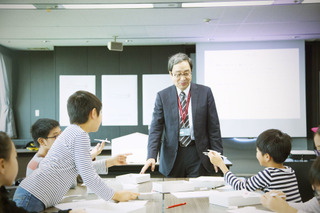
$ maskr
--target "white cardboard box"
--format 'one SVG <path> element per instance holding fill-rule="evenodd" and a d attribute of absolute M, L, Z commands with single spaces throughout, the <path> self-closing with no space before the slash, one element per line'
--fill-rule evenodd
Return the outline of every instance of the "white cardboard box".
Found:
<path fill-rule="evenodd" d="M 192 182 L 186 181 L 164 181 L 162 182 L 154 182 L 152 183 L 153 187 L 152 189 L 155 191 L 156 191 L 164 193 L 175 192 L 186 191 L 190 191 L 194 190 L 194 185 Z"/>
<path fill-rule="evenodd" d="M 119 182 L 128 184 L 128 183 L 132 184 L 136 184 L 145 182 L 150 181 L 150 176 L 149 172 L 148 174 L 135 174 L 132 173 L 128 174 L 116 176 L 116 180 L 120 181 Z"/>
<path fill-rule="evenodd" d="M 235 206 L 241 206 L 254 205 L 261 204 L 260 200 L 261 194 L 262 193 L 253 192 L 249 192 L 245 190 L 240 190 L 242 191 L 225 191 L 227 192 L 212 191 L 210 195 L 209 196 L 209 203 L 226 207 Z"/>
<path fill-rule="evenodd" d="M 214 188 L 218 186 L 221 186 L 225 184 L 224 179 L 224 177 L 213 177 L 205 176 L 201 176 L 197 178 L 190 178 L 189 181 L 195 184 L 193 185 L 196 187 L 202 188 L 203 187 L 210 188 Z"/>

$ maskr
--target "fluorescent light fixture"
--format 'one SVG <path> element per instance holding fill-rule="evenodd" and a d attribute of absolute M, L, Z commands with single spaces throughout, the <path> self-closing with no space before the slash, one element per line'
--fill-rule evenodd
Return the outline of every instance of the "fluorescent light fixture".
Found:
<path fill-rule="evenodd" d="M 36 9 L 36 7 L 34 5 L 30 4 L 0 4 L 0 9 Z"/>
<path fill-rule="evenodd" d="M 260 1 L 237 1 L 211 2 L 190 3 L 182 3 L 182 7 L 184 8 L 188 8 L 205 7 L 218 7 L 237 6 L 253 6 L 268 5 L 272 5 L 274 1 L 272 0 L 264 0 Z"/>
<path fill-rule="evenodd" d="M 302 3 L 320 3 L 320 0 L 303 0 Z"/>
<path fill-rule="evenodd" d="M 149 8 L 153 8 L 153 4 L 64 4 L 57 6 L 61 9 L 100 9 L 136 9 Z"/>

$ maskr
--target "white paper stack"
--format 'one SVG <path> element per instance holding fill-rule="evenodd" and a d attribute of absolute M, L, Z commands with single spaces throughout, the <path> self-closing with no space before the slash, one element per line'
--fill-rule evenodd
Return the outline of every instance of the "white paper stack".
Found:
<path fill-rule="evenodd" d="M 140 201 L 120 202 L 118 203 L 108 202 L 101 199 L 97 199 L 99 200 L 91 200 L 75 202 L 57 204 L 55 207 L 59 209 L 68 209 L 85 208 L 88 213 L 96 213 L 100 212 L 109 213 L 115 212 L 128 213 L 146 213 L 146 208 L 145 203 L 146 205 L 147 201 Z"/>
<path fill-rule="evenodd" d="M 189 181 L 193 183 L 195 187 L 204 188 L 202 187 L 210 188 L 214 188 L 218 186 L 221 186 L 225 184 L 224 181 L 224 177 L 215 177 L 205 176 L 201 176 L 197 178 L 190 178 Z"/>
<path fill-rule="evenodd" d="M 131 184 L 136 184 L 145 182 L 150 181 L 150 174 L 135 174 L 131 173 L 129 174 L 128 174 L 116 176 L 116 180 L 122 183 Z"/>
<path fill-rule="evenodd" d="M 164 193 L 175 192 L 186 191 L 190 191 L 194 190 L 194 185 L 192 182 L 186 181 L 165 181 L 161 182 L 154 182 L 152 183 L 153 187 L 153 190 L 156 191 Z"/>
<path fill-rule="evenodd" d="M 261 193 L 253 192 L 249 192 L 245 190 L 240 190 L 242 191 L 225 191 L 227 192 L 212 191 L 210 195 L 209 196 L 209 203 L 226 207 L 235 206 L 239 206 L 256 205 L 261 203 L 260 201 Z"/>

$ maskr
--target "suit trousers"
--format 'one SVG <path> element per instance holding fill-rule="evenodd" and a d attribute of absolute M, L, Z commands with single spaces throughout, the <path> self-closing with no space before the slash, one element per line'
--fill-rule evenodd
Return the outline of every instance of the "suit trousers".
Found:
<path fill-rule="evenodd" d="M 198 155 L 196 147 L 194 143 L 193 144 L 186 147 L 183 147 L 179 146 L 178 151 L 175 162 L 173 168 L 169 174 L 168 177 L 199 177 L 200 175 L 200 168 L 202 167 L 200 159 Z"/>

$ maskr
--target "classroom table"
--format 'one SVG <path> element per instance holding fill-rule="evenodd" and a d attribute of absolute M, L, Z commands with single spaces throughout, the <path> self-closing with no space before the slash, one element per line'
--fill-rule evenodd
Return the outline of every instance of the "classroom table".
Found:
<path fill-rule="evenodd" d="M 158 193 L 153 200 L 149 200 L 146 205 L 146 212 L 151 213 L 178 213 L 199 212 L 204 213 L 208 212 L 223 213 L 228 212 L 229 208 L 211 204 L 209 202 L 209 198 L 187 198 L 179 199 L 169 193 Z M 74 189 L 70 189 L 66 196 L 60 203 L 64 203 L 79 200 L 90 200 L 99 199 L 97 195 L 93 194 L 87 194 L 87 190 L 85 186 L 79 185 Z M 152 182 L 161 181 L 187 180 L 188 178 L 150 178 L 152 180 L 144 183 L 138 184 L 138 188 L 139 192 L 151 192 L 152 188 Z M 186 202 L 188 204 L 168 209 L 166 208 L 169 206 L 180 203 Z M 50 213 L 57 212 L 58 209 L 52 207 L 45 210 L 44 212 Z M 112 183 L 115 182 L 115 178 L 106 178 L 107 183 L 112 187 Z M 269 211 L 261 205 L 254 205 L 257 209 Z M 75 194 L 77 196 L 71 196 Z"/>

